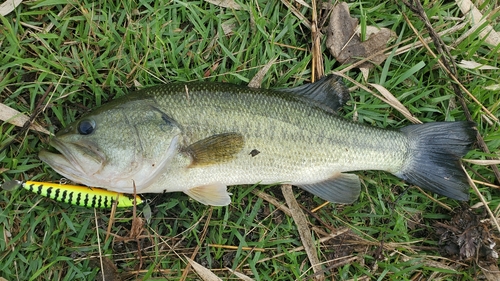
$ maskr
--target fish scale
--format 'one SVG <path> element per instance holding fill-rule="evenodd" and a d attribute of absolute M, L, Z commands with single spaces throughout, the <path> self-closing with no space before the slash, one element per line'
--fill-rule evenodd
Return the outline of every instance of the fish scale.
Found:
<path fill-rule="evenodd" d="M 183 126 L 193 127 L 191 140 L 195 141 L 220 132 L 231 131 L 238 131 L 245 135 L 248 143 L 258 146 L 268 147 L 276 144 L 274 150 L 276 155 L 286 156 L 290 148 L 299 153 L 313 155 L 319 153 L 329 158 L 318 162 L 330 162 L 333 157 L 340 158 L 355 158 L 363 153 L 363 145 L 371 153 L 374 146 L 381 150 L 395 150 L 398 144 L 403 143 L 404 135 L 395 131 L 388 131 L 391 136 L 384 135 L 384 142 L 367 142 L 367 136 L 377 136 L 377 131 L 372 128 L 358 123 L 348 122 L 332 113 L 326 112 L 319 108 L 308 105 L 302 101 L 289 98 L 283 100 L 284 92 L 274 96 L 275 92 L 263 95 L 258 92 L 231 85 L 224 85 L 226 91 L 222 92 L 213 85 L 211 89 L 199 83 L 189 86 L 189 100 L 181 93 L 182 85 L 178 85 L 178 89 L 170 87 L 168 91 L 161 91 L 169 86 L 163 86 L 150 94 L 155 96 L 160 108 L 164 109 Z M 234 115 L 234 111 L 238 112 L 238 118 L 222 124 L 218 122 L 222 119 L 225 120 Z M 264 103 L 275 104 L 270 110 L 262 111 Z M 402 166 L 403 159 L 386 164 L 393 166 Z M 200 119 L 201 108 L 205 110 L 204 118 Z M 226 105 L 224 109 L 217 105 L 221 102 Z M 345 136 L 350 136 L 349 142 L 344 142 Z M 193 124 L 194 120 L 202 120 L 203 122 Z M 361 169 L 371 169 L 375 167 L 361 167 Z M 336 132 L 327 128 L 337 128 Z M 405 149 L 403 145 L 399 145 L 401 150 Z M 228 115 L 220 111 L 225 109 Z M 344 167 L 348 170 L 354 167 Z M 168 106 L 175 103 L 177 106 Z M 249 162 L 253 159 L 245 159 Z M 259 137 L 262 141 L 258 142 Z"/>

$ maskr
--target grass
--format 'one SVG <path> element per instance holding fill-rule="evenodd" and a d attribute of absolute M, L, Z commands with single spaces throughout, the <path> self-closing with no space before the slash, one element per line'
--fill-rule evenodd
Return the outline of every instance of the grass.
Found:
<path fill-rule="evenodd" d="M 0 102 L 28 115 L 36 110 L 38 102 L 48 93 L 42 102 L 44 110 L 35 120 L 54 133 L 91 109 L 136 88 L 175 81 L 218 81 L 245 84 L 270 60 L 278 58 L 263 79 L 262 87 L 290 87 L 308 82 L 311 78 L 310 30 L 280 1 L 253 0 L 244 4 L 245 10 L 226 9 L 203 1 L 85 1 L 27 1 L 0 20 Z M 180 280 L 186 265 L 186 258 L 196 253 L 195 260 L 225 280 L 238 279 L 227 268 L 246 274 L 256 280 L 309 280 L 313 274 L 293 219 L 274 204 L 258 195 L 260 191 L 270 194 L 283 205 L 285 201 L 278 186 L 247 186 L 231 188 L 233 203 L 228 207 L 211 208 L 192 201 L 182 194 L 149 195 L 152 216 L 139 239 L 120 241 L 119 237 L 128 237 L 132 223 L 132 210 L 118 210 L 111 232 L 116 236 L 104 241 L 111 212 L 104 210 L 93 210 L 54 202 L 22 190 L 0 191 L 0 276 L 10 280 L 95 280 L 101 277 L 99 254 L 112 261 L 103 267 L 111 274 L 110 280 Z M 442 257 L 439 251 L 439 236 L 435 232 L 435 222 L 448 222 L 454 213 L 447 209 L 460 210 L 460 202 L 435 196 L 440 204 L 413 188 L 405 192 L 405 183 L 384 172 L 358 172 L 363 181 L 363 191 L 358 201 L 350 205 L 328 205 L 314 213 L 306 212 L 325 275 L 332 280 L 477 280 L 483 273 L 473 260 L 460 262 Z M 402 54 L 393 53 L 384 63 L 370 71 L 368 82 L 384 85 L 422 122 L 465 120 L 464 113 L 455 98 L 450 79 L 424 47 L 415 47 Z M 56 180 L 61 177 L 36 157 L 41 148 L 47 148 L 48 136 L 32 131 L 17 135 L 20 129 L 2 122 L 0 140 L 2 147 L 15 137 L 14 143 L 0 153 L 0 175 L 2 179 Z M 399 36 L 389 47 L 408 39 L 404 45 L 420 42 L 402 15 L 402 10 L 423 37 L 429 37 L 422 22 L 406 8 L 386 1 L 350 2 L 351 16 L 367 15 L 362 24 L 389 28 Z M 397 128 L 410 124 L 404 116 L 362 88 L 352 91 L 352 101 L 343 109 L 342 116 L 380 127 Z M 498 117 L 500 92 L 486 87 L 498 85 L 500 70 L 458 69 L 457 75 L 465 87 L 490 111 Z M 491 48 L 475 32 L 450 50 L 456 61 L 469 60 L 498 67 L 498 46 Z M 436 32 L 443 31 L 459 23 L 449 18 L 463 16 L 453 1 L 426 3 L 426 11 Z M 497 152 L 500 142 L 498 123 L 492 122 L 478 104 L 466 97 L 468 107 L 490 151 Z M 494 183 L 495 178 L 490 166 L 471 165 L 468 170 L 474 179 Z M 480 191 L 497 217 L 500 203 L 497 189 L 479 185 Z M 294 188 L 300 203 L 307 212 L 324 202 Z M 324 63 L 326 72 L 345 69 L 325 50 Z M 470 26 L 441 38 L 451 46 Z M 345 73 L 359 83 L 366 85 L 360 71 L 352 70 Z M 476 149 L 465 158 L 484 159 L 488 155 Z M 347 232 L 335 238 L 320 240 L 344 228 Z M 312 14 L 310 9 L 294 3 L 307 18 Z M 480 202 L 477 194 L 471 192 L 470 206 Z M 493 28 L 499 29 L 497 13 L 491 17 Z M 190 269 L 187 280 L 197 277 Z M 492 10 L 488 7 L 482 7 L 485 14 Z M 138 258 L 138 240 L 142 259 Z"/>

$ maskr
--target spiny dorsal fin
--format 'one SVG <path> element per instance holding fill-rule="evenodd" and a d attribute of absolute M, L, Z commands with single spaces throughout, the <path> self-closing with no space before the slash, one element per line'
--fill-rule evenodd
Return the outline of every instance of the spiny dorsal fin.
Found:
<path fill-rule="evenodd" d="M 358 176 L 354 174 L 350 174 L 338 173 L 328 180 L 317 183 L 311 184 L 299 185 L 299 187 L 325 200 L 335 203 L 340 203 L 349 204 L 354 202 L 358 198 L 360 193 L 361 187 L 360 181 Z"/>
<path fill-rule="evenodd" d="M 182 151 L 187 153 L 192 157 L 192 161 L 189 167 L 208 165 L 225 162 L 231 160 L 237 153 L 241 151 L 244 145 L 244 140 L 242 135 L 238 133 L 224 133 L 211 136 L 196 142 L 190 145 Z"/>
<path fill-rule="evenodd" d="M 313 83 L 307 84 L 297 87 L 289 89 L 278 89 L 278 91 L 287 92 L 295 94 L 316 102 L 333 110 L 336 111 L 344 105 L 348 101 L 350 97 L 348 89 L 343 82 L 340 76 L 332 75 L 328 75 Z"/>

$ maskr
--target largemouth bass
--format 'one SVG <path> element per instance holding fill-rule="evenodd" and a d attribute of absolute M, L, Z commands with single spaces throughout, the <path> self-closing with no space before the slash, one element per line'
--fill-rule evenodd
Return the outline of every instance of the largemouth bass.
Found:
<path fill-rule="evenodd" d="M 175 83 L 144 89 L 116 99 L 88 114 L 59 132 L 49 143 L 61 153 L 41 151 L 39 157 L 56 171 L 75 182 L 123 193 L 133 193 L 134 185 L 138 193 L 183 192 L 203 204 L 222 206 L 231 203 L 227 185 L 289 183 L 329 201 L 339 203 L 352 203 L 358 198 L 361 188 L 359 176 L 347 172 L 363 170 L 381 170 L 389 172 L 410 183 L 439 194 L 458 200 L 468 200 L 469 191 L 466 177 L 460 166 L 460 159 L 468 152 L 476 134 L 473 122 L 440 122 L 408 126 L 398 130 L 381 129 L 346 120 L 333 112 L 341 105 L 347 90 L 338 77 L 329 75 L 318 82 L 290 89 L 273 90 L 248 88 L 230 84 L 205 82 Z"/>

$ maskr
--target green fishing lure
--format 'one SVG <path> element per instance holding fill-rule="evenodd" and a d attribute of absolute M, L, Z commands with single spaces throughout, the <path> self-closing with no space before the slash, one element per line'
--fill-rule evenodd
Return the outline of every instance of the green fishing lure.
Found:
<path fill-rule="evenodd" d="M 111 208 L 116 201 L 117 203 L 117 207 L 130 207 L 134 205 L 134 196 L 132 196 L 103 189 L 97 188 L 92 188 L 84 186 L 61 184 L 47 182 L 25 181 L 12 180 L 3 184 L 2 187 L 5 190 L 12 190 L 21 186 L 25 189 L 38 194 L 58 201 L 80 206 L 84 207 L 99 208 Z M 143 199 L 136 194 L 135 199 L 136 205 L 143 203 Z"/>

